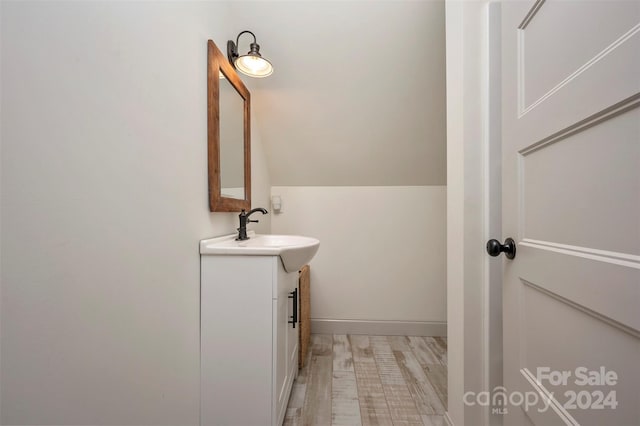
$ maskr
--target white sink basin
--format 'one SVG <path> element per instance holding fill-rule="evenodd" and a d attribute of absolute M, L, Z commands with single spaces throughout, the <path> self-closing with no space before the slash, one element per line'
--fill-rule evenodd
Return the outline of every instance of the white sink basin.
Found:
<path fill-rule="evenodd" d="M 249 240 L 236 241 L 237 234 L 200 241 L 200 254 L 209 255 L 280 256 L 285 270 L 289 272 L 296 272 L 311 260 L 315 255 L 319 247 L 320 241 L 314 238 L 294 235 L 279 235 L 257 234 L 253 231 L 248 231 Z"/>

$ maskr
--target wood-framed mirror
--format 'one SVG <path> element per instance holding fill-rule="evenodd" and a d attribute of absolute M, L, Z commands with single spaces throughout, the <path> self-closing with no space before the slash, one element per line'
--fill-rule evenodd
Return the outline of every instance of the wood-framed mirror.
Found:
<path fill-rule="evenodd" d="M 250 93 L 229 62 L 213 41 L 208 40 L 208 49 L 207 98 L 208 102 L 208 162 L 209 206 L 211 212 L 233 212 L 251 209 L 250 118 Z"/>

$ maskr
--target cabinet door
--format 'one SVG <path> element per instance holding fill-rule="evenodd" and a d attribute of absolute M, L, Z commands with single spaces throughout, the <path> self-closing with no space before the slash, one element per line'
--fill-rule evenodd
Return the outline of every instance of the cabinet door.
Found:
<path fill-rule="evenodd" d="M 279 258 L 274 258 L 275 262 L 274 267 L 275 271 L 274 280 L 275 298 L 273 301 L 273 322 L 274 326 L 273 337 L 274 341 L 273 348 L 274 375 L 273 414 L 272 424 L 276 425 L 281 424 L 288 401 L 290 381 L 288 361 L 289 336 L 288 329 L 292 326 L 288 323 L 290 319 L 292 300 L 288 297 L 291 290 L 287 274 L 281 264 Z"/>
<path fill-rule="evenodd" d="M 273 424 L 280 425 L 283 419 L 293 383 L 297 373 L 298 363 L 297 355 L 298 347 L 298 324 L 294 326 L 290 322 L 294 316 L 294 299 L 297 295 L 298 273 L 287 273 L 279 260 L 277 264 L 276 291 L 276 298 L 273 302 L 274 318 L 274 411 Z M 297 299 L 295 305 L 298 306 Z"/>
<path fill-rule="evenodd" d="M 273 401 L 274 405 L 273 410 L 273 424 L 277 424 L 281 415 L 286 407 L 288 397 L 287 386 L 288 380 L 287 355 L 286 351 L 288 334 L 287 332 L 288 306 L 289 299 L 284 295 L 282 295 L 273 301 L 274 328 L 273 335 L 274 341 L 273 352 L 274 388 Z"/>
<path fill-rule="evenodd" d="M 290 294 L 294 294 L 297 299 L 295 305 L 294 304 L 291 298 L 288 307 L 291 316 L 295 316 L 297 320 L 294 329 L 293 325 L 289 324 L 287 330 L 287 367 L 289 379 L 293 381 L 297 375 L 298 366 L 299 328 L 299 322 L 300 314 L 299 309 L 300 305 L 299 301 L 298 280 L 298 274 L 288 274 L 292 275 L 290 285 L 291 290 Z M 294 315 L 294 305 L 297 311 Z"/>

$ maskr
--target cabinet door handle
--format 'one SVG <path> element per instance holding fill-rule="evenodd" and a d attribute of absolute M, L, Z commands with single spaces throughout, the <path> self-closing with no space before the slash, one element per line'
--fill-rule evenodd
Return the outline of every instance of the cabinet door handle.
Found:
<path fill-rule="evenodd" d="M 293 315 L 289 317 L 291 318 L 288 322 L 288 323 L 293 325 L 293 328 L 295 328 L 298 321 L 298 290 L 297 288 L 292 292 L 290 292 L 288 298 L 293 299 Z"/>

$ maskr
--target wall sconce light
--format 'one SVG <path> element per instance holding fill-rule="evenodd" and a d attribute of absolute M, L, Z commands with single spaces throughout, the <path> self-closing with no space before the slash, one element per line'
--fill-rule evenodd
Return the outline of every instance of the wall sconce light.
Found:
<path fill-rule="evenodd" d="M 229 62 L 239 71 L 248 76 L 260 78 L 270 76 L 273 72 L 273 67 L 269 61 L 262 57 L 259 52 L 260 46 L 257 44 L 255 35 L 250 31 L 243 31 L 238 34 L 235 44 L 231 39 L 227 42 L 227 53 Z M 238 53 L 238 45 L 240 36 L 246 33 L 253 35 L 253 43 L 250 43 L 250 51 L 245 55 L 240 56 Z"/>

